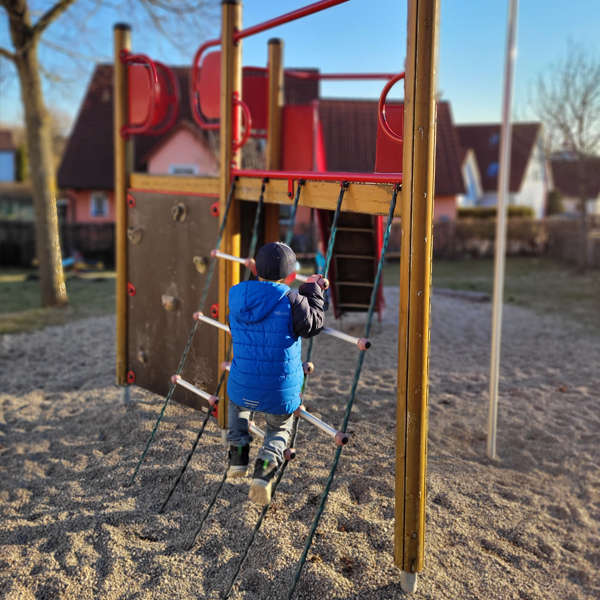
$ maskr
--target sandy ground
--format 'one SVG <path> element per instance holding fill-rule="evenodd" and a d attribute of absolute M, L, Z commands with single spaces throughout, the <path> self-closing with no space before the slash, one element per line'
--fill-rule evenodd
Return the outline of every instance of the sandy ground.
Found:
<path fill-rule="evenodd" d="M 184 550 L 222 474 L 226 459 L 214 423 L 206 432 L 182 482 L 163 515 L 156 514 L 195 435 L 203 415 L 172 404 L 134 487 L 124 487 L 144 446 L 163 401 L 137 388 L 129 405 L 122 405 L 114 381 L 114 319 L 106 316 L 37 332 L 0 337 L 0 596 L 7 599 L 218 599 L 226 588 L 260 510 L 247 500 L 248 480 L 226 484 L 192 552 Z M 497 462 L 485 459 L 489 353 L 490 305 L 434 295 L 432 308 L 430 418 L 426 559 L 415 598 L 455 599 L 590 599 L 600 597 L 600 367 L 600 341 L 572 323 L 512 306 L 505 308 Z M 353 439 L 343 453 L 332 492 L 294 598 L 302 599 L 390 599 L 403 597 L 393 559 L 395 414 L 397 337 L 397 292 L 387 289 L 388 312 L 381 328 L 376 324 L 349 428 Z M 241 572 L 231 598 L 251 600 L 285 598 L 334 455 L 334 445 L 317 430 L 303 422 L 297 446 L 300 456 L 288 469 L 276 501 Z M 315 358 L 317 369 L 310 383 L 308 408 L 331 424 L 340 425 L 357 357 L 353 347 L 324 335 L 317 339 Z M 344 322 L 345 330 L 358 334 L 361 316 Z"/>

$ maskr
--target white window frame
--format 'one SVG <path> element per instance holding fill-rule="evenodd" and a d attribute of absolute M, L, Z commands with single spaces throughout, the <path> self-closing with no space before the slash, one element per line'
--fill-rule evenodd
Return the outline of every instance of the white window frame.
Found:
<path fill-rule="evenodd" d="M 90 216 L 93 218 L 101 218 L 109 216 L 108 195 L 106 192 L 99 191 L 95 191 L 90 193 Z M 94 208 L 94 203 L 100 200 L 102 201 L 102 209 L 101 213 L 95 213 Z"/>
<path fill-rule="evenodd" d="M 182 175 L 184 176 L 189 175 L 199 175 L 199 166 L 196 164 L 169 164 L 169 175 Z M 179 170 L 183 170 L 190 171 L 192 172 L 177 172 Z"/>

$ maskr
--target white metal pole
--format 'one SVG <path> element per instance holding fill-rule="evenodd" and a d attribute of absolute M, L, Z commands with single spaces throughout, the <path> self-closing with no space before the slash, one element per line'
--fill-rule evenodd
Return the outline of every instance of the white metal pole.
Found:
<path fill-rule="evenodd" d="M 488 457 L 496 458 L 496 442 L 499 372 L 505 263 L 508 183 L 510 174 L 511 136 L 512 138 L 511 112 L 513 92 L 514 67 L 516 59 L 516 46 L 518 11 L 518 0 L 509 0 L 508 24 L 503 95 L 502 120 L 498 190 L 495 264 L 493 302 L 491 359 L 490 376 L 487 453 Z"/>

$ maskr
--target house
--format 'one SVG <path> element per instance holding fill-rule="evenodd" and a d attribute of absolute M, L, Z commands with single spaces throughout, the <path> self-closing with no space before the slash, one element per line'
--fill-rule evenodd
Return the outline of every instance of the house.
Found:
<path fill-rule="evenodd" d="M 340 171 L 374 173 L 376 164 L 378 101 L 340 100 L 323 99 L 319 101 L 319 117 L 322 128 L 326 167 L 327 171 Z M 465 192 L 465 184 L 461 170 L 462 148 L 452 118 L 451 108 L 449 102 L 437 102 L 437 124 L 434 211 L 434 220 L 452 220 L 456 218 L 456 213 L 460 198 Z"/>
<path fill-rule="evenodd" d="M 65 191 L 64 201 L 66 221 L 74 223 L 113 223 L 115 219 L 114 177 L 113 102 L 113 67 L 110 63 L 96 66 L 58 171 L 58 186 Z M 189 101 L 189 67 L 172 67 L 179 84 L 181 99 L 178 120 L 171 130 L 160 136 L 142 135 L 134 137 L 134 171 L 155 174 L 186 175 L 218 175 L 218 146 L 214 133 L 200 128 L 194 122 Z M 309 104 L 318 97 L 318 81 L 285 77 L 285 93 L 288 101 L 297 104 Z"/>
<path fill-rule="evenodd" d="M 515 123 L 512 127 L 512 143 L 510 164 L 509 205 L 527 206 L 532 209 L 536 218 L 542 218 L 546 213 L 546 203 L 547 193 L 551 186 L 550 173 L 544 151 L 543 126 L 539 123 Z M 464 152 L 462 168 L 467 184 L 468 192 L 462 199 L 461 206 L 497 206 L 497 200 L 501 124 L 475 124 L 471 125 L 460 125 L 456 127 Z"/>
<path fill-rule="evenodd" d="M 34 212 L 32 190 L 30 183 L 13 181 L 14 182 L 0 182 L 0 220 L 30 221 L 34 221 Z"/>
<path fill-rule="evenodd" d="M 16 181 L 16 156 L 17 150 L 12 131 L 8 129 L 0 129 L 0 182 L 12 182 Z"/>
<path fill-rule="evenodd" d="M 580 200 L 583 194 L 586 199 L 586 212 L 590 215 L 600 215 L 600 157 L 589 157 L 581 161 L 565 159 L 556 159 L 551 162 L 555 189 L 562 195 L 563 212 L 568 213 L 581 213 Z M 584 185 L 580 186 L 580 177 Z"/>

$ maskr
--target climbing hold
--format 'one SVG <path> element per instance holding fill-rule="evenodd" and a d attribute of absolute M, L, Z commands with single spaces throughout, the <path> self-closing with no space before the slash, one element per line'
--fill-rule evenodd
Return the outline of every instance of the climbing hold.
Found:
<path fill-rule="evenodd" d="M 307 375 L 313 372 L 314 370 L 314 364 L 311 362 L 304 362 L 303 365 L 304 374 Z"/>
<path fill-rule="evenodd" d="M 181 222 L 185 221 L 187 215 L 187 211 L 185 206 L 182 202 L 172 206 L 171 210 L 174 222 L 177 221 Z"/>
<path fill-rule="evenodd" d="M 128 282 L 127 285 L 127 291 L 128 295 L 132 297 L 136 295 L 136 289 L 134 285 L 130 282 Z"/>
<path fill-rule="evenodd" d="M 219 307 L 218 303 L 215 303 L 211 305 L 210 310 L 211 316 L 216 319 L 219 315 Z"/>
<path fill-rule="evenodd" d="M 143 230 L 141 228 L 129 227 L 127 231 L 127 235 L 129 240 L 134 244 L 138 244 L 141 243 Z"/>
<path fill-rule="evenodd" d="M 199 256 L 195 256 L 194 258 L 193 256 L 193 262 L 198 272 L 202 274 L 205 273 L 208 267 L 208 262 L 206 258 L 204 257 Z"/>
<path fill-rule="evenodd" d="M 164 309 L 169 311 L 173 311 L 177 310 L 179 303 L 177 299 L 173 296 L 166 295 L 162 295 L 161 299 L 162 305 Z"/>
<path fill-rule="evenodd" d="M 136 201 L 134 196 L 130 194 L 127 194 L 127 204 L 130 208 L 134 208 L 136 205 Z"/>
<path fill-rule="evenodd" d="M 128 384 L 132 384 L 135 383 L 136 377 L 134 372 L 130 370 L 127 374 L 127 382 Z"/>
<path fill-rule="evenodd" d="M 220 214 L 220 208 L 218 200 L 217 202 L 212 203 L 210 211 L 213 217 L 218 217 Z"/>

